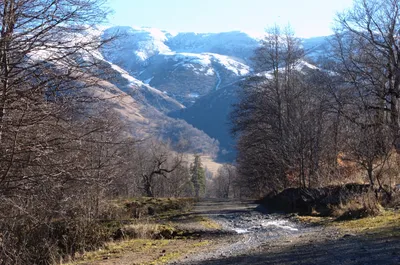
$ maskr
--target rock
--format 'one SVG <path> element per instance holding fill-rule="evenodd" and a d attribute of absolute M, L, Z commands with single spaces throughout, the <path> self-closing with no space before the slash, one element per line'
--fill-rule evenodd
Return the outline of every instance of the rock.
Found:
<path fill-rule="evenodd" d="M 124 238 L 125 236 L 125 231 L 124 233 L 123 229 L 120 228 L 114 232 L 113 235 L 113 239 L 115 240 L 119 240 Z"/>

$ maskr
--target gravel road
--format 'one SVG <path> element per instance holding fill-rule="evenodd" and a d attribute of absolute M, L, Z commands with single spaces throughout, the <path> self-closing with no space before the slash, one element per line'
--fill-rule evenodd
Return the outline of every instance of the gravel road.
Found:
<path fill-rule="evenodd" d="M 240 264 L 353 264 L 363 265 L 368 264 L 400 264 L 400 239 L 393 237 L 384 237 L 371 240 L 359 235 L 351 235 L 343 234 L 335 228 L 317 227 L 306 226 L 281 215 L 264 214 L 258 205 L 250 202 L 239 202 L 224 200 L 200 201 L 194 209 L 194 214 L 205 216 L 215 221 L 222 227 L 221 232 L 224 236 L 213 239 L 214 244 L 204 251 L 173 262 L 170 264 L 206 264 L 217 265 Z"/>
<path fill-rule="evenodd" d="M 261 246 L 267 242 L 273 240 L 285 238 L 300 234 L 311 229 L 303 226 L 279 215 L 264 214 L 260 206 L 250 201 L 209 200 L 198 202 L 192 213 L 210 218 L 221 226 L 221 234 L 225 235 L 224 237 L 217 239 L 218 243 L 213 248 L 209 249 L 205 252 L 199 253 L 179 262 L 174 262 L 171 264 L 195 264 L 204 262 L 208 260 L 212 260 L 242 255 Z"/>

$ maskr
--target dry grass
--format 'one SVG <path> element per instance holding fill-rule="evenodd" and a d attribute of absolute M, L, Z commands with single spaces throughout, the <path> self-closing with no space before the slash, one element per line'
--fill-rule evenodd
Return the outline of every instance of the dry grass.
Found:
<path fill-rule="evenodd" d="M 400 237 L 400 211 L 396 210 L 387 210 L 382 209 L 378 215 L 355 219 L 349 220 L 338 220 L 332 217 L 301 216 L 298 216 L 297 219 L 301 222 L 308 224 L 317 225 L 322 225 L 328 227 L 333 227 L 338 229 L 345 233 L 349 233 L 362 234 L 369 237 Z"/>
<path fill-rule="evenodd" d="M 346 230 L 354 232 L 378 232 L 384 230 L 391 230 L 396 233 L 400 236 L 400 212 L 391 210 L 383 210 L 380 214 L 376 216 L 372 216 L 353 220 L 341 221 L 331 223 L 336 227 Z"/>
<path fill-rule="evenodd" d="M 221 229 L 221 225 L 209 218 L 203 216 L 199 216 L 198 215 L 197 220 L 204 228 L 209 229 Z"/>
<path fill-rule="evenodd" d="M 96 251 L 86 252 L 75 258 L 75 261 L 68 263 L 61 263 L 67 265 L 90 264 L 99 260 L 104 260 L 118 257 L 129 251 L 132 252 L 137 253 L 145 251 L 149 249 L 156 249 L 164 246 L 170 242 L 169 240 L 160 240 L 138 239 L 131 240 L 121 241 L 115 242 L 111 242 L 107 244 L 102 248 Z"/>
<path fill-rule="evenodd" d="M 66 263 L 60 263 L 66 265 L 102 265 L 121 264 L 119 265 L 146 264 L 150 265 L 157 264 L 165 264 L 173 260 L 175 260 L 187 254 L 196 252 L 201 248 L 208 246 L 211 242 L 206 240 L 205 241 L 195 240 L 154 240 L 136 239 L 110 243 L 103 248 L 96 251 L 86 253 L 76 258 L 74 262 Z"/>
<path fill-rule="evenodd" d="M 383 211 L 383 207 L 380 205 L 375 196 L 371 191 L 369 193 L 357 196 L 350 200 L 344 203 L 340 203 L 339 205 L 331 207 L 332 216 L 336 217 L 340 220 L 358 219 L 369 216 L 377 216 Z"/>
<path fill-rule="evenodd" d="M 176 228 L 170 224 L 145 223 L 138 223 L 125 226 L 123 230 L 124 230 L 125 237 L 132 239 L 138 239 L 136 238 L 147 239 L 172 239 L 177 232 Z"/>

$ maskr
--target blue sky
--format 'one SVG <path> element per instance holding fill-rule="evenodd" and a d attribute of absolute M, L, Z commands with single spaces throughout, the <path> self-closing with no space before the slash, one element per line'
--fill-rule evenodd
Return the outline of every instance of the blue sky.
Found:
<path fill-rule="evenodd" d="M 114 14 L 110 16 L 110 25 L 139 26 L 153 27 L 172 31 L 183 32 L 193 31 L 198 32 L 217 32 L 237 30 L 252 32 L 263 32 L 265 28 L 274 24 L 285 25 L 290 23 L 296 34 L 301 37 L 322 36 L 331 34 L 332 23 L 336 12 L 351 7 L 352 0 L 109 0 L 109 6 L 114 10 Z"/>

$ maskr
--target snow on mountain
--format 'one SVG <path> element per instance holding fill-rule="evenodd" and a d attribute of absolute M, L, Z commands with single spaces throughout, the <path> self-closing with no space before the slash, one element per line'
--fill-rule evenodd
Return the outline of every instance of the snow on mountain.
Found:
<path fill-rule="evenodd" d="M 162 112 L 166 113 L 184 108 L 184 106 L 180 103 L 174 99 L 170 98 L 168 95 L 133 77 L 126 71 L 120 67 L 112 63 L 107 62 L 111 68 L 115 73 L 111 81 L 116 85 L 124 92 L 136 99 L 141 101 L 154 107 L 158 110 Z"/>
<path fill-rule="evenodd" d="M 230 56 L 243 63 L 249 63 L 250 59 L 253 55 L 253 51 L 259 44 L 259 39 L 244 32 L 235 31 L 233 32 L 211 33 L 180 33 L 172 38 L 168 39 L 167 44 L 171 49 L 177 52 L 206 53 L 211 53 Z"/>
<path fill-rule="evenodd" d="M 138 71 L 140 66 L 149 58 L 160 53 L 170 52 L 171 51 L 165 43 L 172 35 L 166 31 L 150 28 L 140 28 L 140 29 L 124 26 L 119 26 L 117 27 L 113 27 L 106 29 L 103 33 L 103 38 L 116 37 L 114 41 L 101 51 L 105 58 L 109 61 L 118 65 L 131 72 Z"/>
<path fill-rule="evenodd" d="M 204 67 L 199 71 L 206 72 L 206 75 L 214 75 L 215 73 L 213 68 L 212 63 L 217 63 L 219 64 L 236 75 L 241 76 L 247 75 L 250 71 L 250 67 L 247 65 L 237 61 L 227 56 L 217 54 L 209 53 L 203 53 L 199 54 L 193 53 L 179 53 L 172 52 L 163 54 L 165 56 L 169 56 L 173 57 L 173 60 L 179 62 L 175 65 L 176 67 L 180 66 L 192 68 L 194 63 Z"/>
<path fill-rule="evenodd" d="M 123 69 L 131 76 L 161 91 L 166 95 L 172 97 L 185 105 L 190 105 L 197 99 L 192 95 L 204 96 L 209 92 L 229 83 L 236 82 L 240 77 L 250 74 L 251 68 L 247 63 L 252 55 L 253 51 L 259 44 L 258 40 L 243 32 L 233 32 L 208 34 L 182 33 L 175 34 L 162 30 L 150 28 L 112 27 L 104 31 L 103 37 L 118 36 L 111 44 L 100 51 L 106 60 Z"/>
<path fill-rule="evenodd" d="M 173 33 L 163 30 L 151 28 L 114 27 L 103 30 L 102 37 L 106 38 L 117 35 L 116 39 L 101 50 L 98 59 L 106 62 L 118 77 L 113 82 L 121 91 L 131 96 L 134 101 L 142 106 L 143 116 L 151 120 L 156 120 L 158 125 L 152 128 L 161 126 L 162 130 L 168 134 L 180 135 L 179 131 L 182 126 L 195 135 L 193 130 L 174 118 L 183 119 L 198 128 L 220 141 L 222 152 L 227 160 L 233 159 L 233 149 L 234 141 L 230 136 L 227 125 L 231 104 L 237 102 L 237 96 L 235 92 L 241 80 L 252 73 L 251 61 L 254 51 L 259 46 L 263 33 L 256 36 L 242 32 L 206 33 Z M 303 45 L 309 57 L 317 60 L 324 52 L 325 38 L 303 39 Z M 294 69 L 305 74 L 320 68 L 308 62 L 302 60 Z M 258 74 L 269 76 L 268 71 Z M 170 112 L 171 118 L 164 116 Z M 203 140 L 205 136 L 197 136 Z"/>

